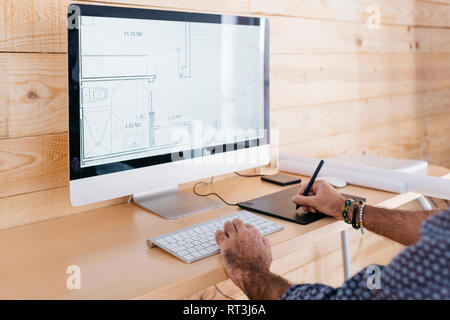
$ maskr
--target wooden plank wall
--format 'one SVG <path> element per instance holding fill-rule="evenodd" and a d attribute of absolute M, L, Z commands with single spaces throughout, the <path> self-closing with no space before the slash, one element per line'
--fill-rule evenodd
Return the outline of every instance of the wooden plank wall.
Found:
<path fill-rule="evenodd" d="M 100 0 L 96 2 L 78 1 L 82 3 L 105 4 L 232 14 L 269 16 L 271 27 L 271 126 L 280 130 L 281 151 L 316 156 L 329 156 L 351 152 L 426 159 L 432 163 L 450 167 L 450 0 L 173 0 Z M 76 208 L 70 205 L 68 192 L 66 6 L 77 1 L 59 0 L 0 0 L 0 229 L 7 228 L 124 202 L 124 198 Z M 305 249 L 303 265 L 284 275 L 293 282 L 318 281 L 337 286 L 343 281 L 339 235 L 334 235 Z M 361 240 L 358 233 L 351 232 L 351 245 L 353 272 L 370 263 L 387 263 L 403 246 L 371 234 L 367 236 L 364 257 L 360 253 Z M 366 25 L 368 5 L 378 5 L 381 9 L 381 29 L 369 30 Z M 218 286 L 232 297 L 243 298 L 242 294 L 227 281 Z M 212 287 L 211 295 L 200 293 L 196 298 L 212 298 L 217 293 Z"/>
<path fill-rule="evenodd" d="M 321 0 L 107 0 L 98 2 L 78 1 L 83 3 L 108 4 L 247 15 L 269 15 L 271 26 L 271 90 L 272 128 L 280 128 L 281 151 L 316 156 L 330 156 L 346 152 L 371 153 L 387 156 L 421 158 L 440 165 L 450 166 L 450 29 L 448 0 Z M 70 206 L 68 193 L 66 7 L 76 1 L 60 0 L 0 0 L 0 165 L 0 229 L 123 202 L 123 198 L 86 207 L 74 208 Z M 368 6 L 376 4 L 382 9 L 381 29 L 369 30 L 366 25 Z"/>

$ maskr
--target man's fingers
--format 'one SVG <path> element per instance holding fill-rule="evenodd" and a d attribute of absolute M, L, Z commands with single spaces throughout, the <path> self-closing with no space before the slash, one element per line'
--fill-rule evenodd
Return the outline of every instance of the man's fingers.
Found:
<path fill-rule="evenodd" d="M 305 212 L 309 212 L 316 213 L 317 211 L 315 208 L 306 206 L 302 206 L 303 211 Z"/>
<path fill-rule="evenodd" d="M 306 184 L 302 184 L 299 189 L 297 193 L 297 195 L 299 195 L 303 194 L 304 191 L 306 187 Z"/>
<path fill-rule="evenodd" d="M 254 230 L 256 230 L 259 231 L 256 229 L 257 228 L 250 224 L 246 224 L 244 225 L 248 228 L 246 229 Z"/>
<path fill-rule="evenodd" d="M 225 234 L 229 237 L 234 234 L 236 233 L 236 229 L 233 223 L 229 221 L 226 221 L 224 225 L 224 230 Z"/>
<path fill-rule="evenodd" d="M 227 237 L 223 231 L 222 230 L 218 230 L 215 235 L 216 240 L 219 245 L 220 246 L 223 242 L 224 241 L 228 238 Z"/>
<path fill-rule="evenodd" d="M 316 196 L 308 196 L 296 195 L 291 198 L 291 199 L 294 203 L 298 205 L 312 207 L 316 207 Z"/>
<path fill-rule="evenodd" d="M 270 241 L 267 239 L 269 238 L 263 237 L 263 242 L 266 246 L 270 247 Z"/>
<path fill-rule="evenodd" d="M 238 232 L 244 228 L 245 227 L 243 222 L 242 221 L 238 219 L 234 219 L 233 222 L 235 228 L 237 232 Z"/>
<path fill-rule="evenodd" d="M 317 193 L 319 187 L 324 184 L 327 184 L 327 182 L 323 180 L 318 180 L 314 182 L 311 188 L 311 190 L 315 193 Z"/>
<path fill-rule="evenodd" d="M 311 211 L 311 209 L 308 205 L 309 201 L 307 204 L 304 200 L 303 203 L 299 203 L 296 201 L 300 201 L 300 198 L 296 198 L 299 197 L 303 197 L 304 199 L 303 193 L 305 190 L 307 185 L 306 184 L 302 184 L 297 193 L 293 198 L 292 196 L 292 201 L 297 204 L 303 207 L 304 211 Z M 312 189 L 309 191 L 307 196 L 310 197 L 315 195 L 314 188 L 310 188 Z M 315 184 L 317 188 L 316 182 L 312 185 L 315 186 Z"/>
<path fill-rule="evenodd" d="M 244 225 L 248 228 L 246 229 L 251 232 L 256 234 L 260 234 L 260 232 L 257 228 L 252 225 L 248 224 L 246 224 Z"/>
<path fill-rule="evenodd" d="M 245 226 L 249 229 L 256 229 L 253 225 L 249 224 L 245 224 Z"/>

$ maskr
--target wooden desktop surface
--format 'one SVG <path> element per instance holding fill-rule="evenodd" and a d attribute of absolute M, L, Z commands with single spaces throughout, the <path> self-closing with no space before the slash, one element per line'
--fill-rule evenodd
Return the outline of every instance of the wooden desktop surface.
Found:
<path fill-rule="evenodd" d="M 146 245 L 147 238 L 213 219 L 239 210 L 239 208 L 227 206 L 175 220 L 166 220 L 132 204 L 123 204 L 66 217 L 0 231 L 0 299 L 180 299 L 228 278 L 223 268 L 219 254 L 187 265 L 159 248 L 148 249 Z M 272 270 L 278 273 L 283 273 L 294 269 L 302 261 L 296 252 L 331 234 L 346 229 L 348 225 L 329 217 L 305 226 L 265 216 L 284 226 L 284 230 L 268 236 L 272 246 L 273 261 Z M 214 190 L 231 202 L 243 201 L 278 191 L 284 188 L 253 178 L 247 178 L 234 176 L 213 183 Z M 339 191 L 368 198 L 368 204 L 395 207 L 415 198 L 413 194 L 400 195 L 350 185 Z M 69 290 L 66 286 L 66 281 L 69 276 L 66 272 L 69 265 L 78 265 L 81 269 L 81 290 Z M 439 176 L 447 175 L 449 170 L 441 167 L 429 166 L 429 175 Z M 205 187 L 199 186 L 198 192 L 210 190 Z M 185 192 L 191 192 L 191 184 Z M 303 178 L 304 183 L 309 179 Z"/>

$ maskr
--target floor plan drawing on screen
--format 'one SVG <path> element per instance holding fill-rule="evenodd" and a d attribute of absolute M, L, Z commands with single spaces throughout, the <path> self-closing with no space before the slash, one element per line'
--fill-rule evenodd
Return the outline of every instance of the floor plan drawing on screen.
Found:
<path fill-rule="evenodd" d="M 154 20 L 126 19 L 82 16 L 80 32 L 80 105 L 81 163 L 82 167 L 168 153 L 174 150 L 190 150 L 194 144 L 192 132 L 199 122 L 204 128 L 229 129 L 239 128 L 247 130 L 249 126 L 256 130 L 263 128 L 264 120 L 258 104 L 263 103 L 263 93 L 260 87 L 263 80 L 263 62 L 258 53 L 259 42 L 254 40 L 258 29 L 248 26 Z M 235 48 L 241 48 L 238 55 Z"/>

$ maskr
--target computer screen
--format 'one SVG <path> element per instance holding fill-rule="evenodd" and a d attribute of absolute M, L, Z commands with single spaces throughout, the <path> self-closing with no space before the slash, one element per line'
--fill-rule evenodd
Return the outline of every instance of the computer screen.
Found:
<path fill-rule="evenodd" d="M 122 18 L 81 15 L 79 34 L 80 168 L 155 156 L 185 150 L 189 150 L 260 138 L 264 137 L 264 30 L 258 25 Z"/>
<path fill-rule="evenodd" d="M 137 199 L 152 192 L 171 189 L 179 184 L 203 178 L 266 165 L 270 162 L 269 114 L 269 26 L 267 18 L 145 9 L 116 6 L 73 4 L 68 7 L 68 79 L 70 195 L 72 204 L 81 205 L 132 194 Z"/>

